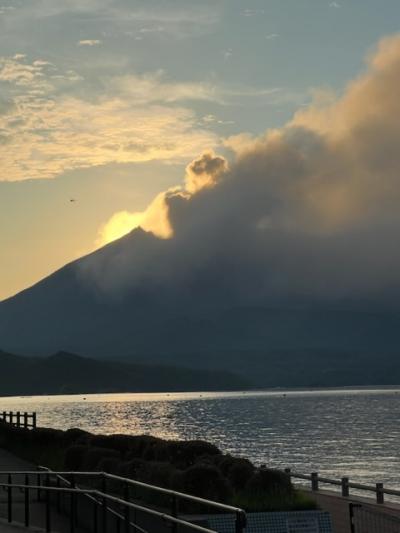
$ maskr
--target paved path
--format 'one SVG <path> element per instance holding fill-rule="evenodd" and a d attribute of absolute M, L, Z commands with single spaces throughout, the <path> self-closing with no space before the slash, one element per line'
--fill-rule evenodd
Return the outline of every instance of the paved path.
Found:
<path fill-rule="evenodd" d="M 376 512 L 398 517 L 400 518 L 400 505 L 392 502 L 388 502 L 380 505 L 376 504 L 372 498 L 366 498 L 355 496 L 343 497 L 336 492 L 323 490 L 317 492 L 313 492 L 308 489 L 301 489 L 315 500 L 320 508 L 327 511 L 331 514 L 334 531 L 334 533 L 351 533 L 349 506 L 351 502 L 356 503 L 360 503 Z M 371 526 L 370 531 L 378 531 Z M 399 532 L 399 527 L 396 525 L 395 531 Z M 391 533 L 388 528 L 385 532 L 378 533 Z"/>
<path fill-rule="evenodd" d="M 17 489 L 13 489 L 13 525 L 7 524 L 7 492 L 0 489 L 0 533 L 26 533 L 28 530 L 22 526 L 25 514 L 24 493 Z M 15 472 L 24 471 L 33 471 L 37 468 L 28 462 L 17 457 L 8 451 L 0 448 L 0 482 L 7 483 L 7 477 L 1 472 L 11 471 Z M 45 504 L 37 501 L 37 492 L 32 490 L 29 500 L 30 506 L 30 522 L 33 526 L 28 531 L 43 531 L 45 527 Z M 52 532 L 63 533 L 68 533 L 70 530 L 69 518 L 59 514 L 52 508 L 51 515 L 51 522 Z M 12 480 L 15 483 L 24 484 L 25 481 L 23 476 L 15 474 Z M 37 481 L 35 476 L 30 479 L 30 484 L 34 485 Z M 75 533 L 83 533 L 77 528 Z"/>

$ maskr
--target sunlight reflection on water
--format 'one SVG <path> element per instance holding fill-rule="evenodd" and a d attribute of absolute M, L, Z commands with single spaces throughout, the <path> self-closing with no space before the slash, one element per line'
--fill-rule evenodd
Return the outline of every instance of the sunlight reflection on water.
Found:
<path fill-rule="evenodd" d="M 226 452 L 248 457 L 257 463 L 264 463 L 277 467 L 289 467 L 300 472 L 318 471 L 323 475 L 330 477 L 350 476 L 351 480 L 368 483 L 380 481 L 399 488 L 400 452 L 400 395 L 397 389 L 375 390 L 272 391 L 223 393 L 123 394 L 2 398 L 0 410 L 37 411 L 39 425 L 63 429 L 77 427 L 98 433 L 150 434 L 169 439 L 187 439 L 200 438 L 213 442 Z"/>

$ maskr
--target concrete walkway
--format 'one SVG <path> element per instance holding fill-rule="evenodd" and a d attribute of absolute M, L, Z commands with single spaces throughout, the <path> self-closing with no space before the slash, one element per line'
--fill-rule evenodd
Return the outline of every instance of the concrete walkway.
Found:
<path fill-rule="evenodd" d="M 330 513 L 332 518 L 334 533 L 351 533 L 349 506 L 350 503 L 360 503 L 364 506 L 376 512 L 400 518 L 400 505 L 393 502 L 388 502 L 384 504 L 376 504 L 374 499 L 356 496 L 343 497 L 337 492 L 325 490 L 321 490 L 314 492 L 304 487 L 302 490 L 309 496 L 314 499 L 320 508 Z M 379 533 L 393 533 L 390 527 L 383 532 L 373 528 L 373 523 L 368 530 L 372 532 L 379 531 Z M 393 530 L 397 532 L 400 530 L 398 524 Z"/>
<path fill-rule="evenodd" d="M 13 523 L 9 525 L 7 521 L 8 499 L 8 493 L 0 488 L 0 533 L 14 533 L 27 532 L 28 530 L 23 527 L 25 514 L 25 508 L 24 493 L 18 489 L 14 489 L 12 496 Z M 24 471 L 33 471 L 37 468 L 28 462 L 17 457 L 8 451 L 0 448 L 0 481 L 7 484 L 7 477 L 1 472 L 11 471 L 15 472 Z M 32 490 L 29 499 L 30 522 L 31 526 L 29 531 L 43 531 L 45 528 L 45 506 L 43 502 L 37 502 L 37 492 Z M 69 533 L 70 529 L 70 523 L 68 517 L 58 514 L 52 507 L 51 514 L 51 530 L 55 533 Z M 24 484 L 25 482 L 24 476 L 14 474 L 12 481 L 15 483 Z M 37 483 L 36 475 L 29 480 L 31 486 Z M 82 533 L 77 527 L 75 533 Z"/>

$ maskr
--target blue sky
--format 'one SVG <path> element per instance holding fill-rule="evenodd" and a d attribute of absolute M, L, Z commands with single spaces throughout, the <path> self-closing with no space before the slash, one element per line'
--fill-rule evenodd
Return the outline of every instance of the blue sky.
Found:
<path fill-rule="evenodd" d="M 332 90 L 340 94 L 348 82 L 364 70 L 364 58 L 382 37 L 399 32 L 400 2 L 392 0 L 377 1 L 267 0 L 260 1 L 186 0 L 5 0 L 0 6 L 0 155 L 2 162 L 0 174 L 0 242 L 2 253 L 0 265 L 0 298 L 4 298 L 31 284 L 68 262 L 96 248 L 102 228 L 115 213 L 143 211 L 157 193 L 182 182 L 187 164 L 205 149 L 226 154 L 224 139 L 245 132 L 257 135 L 268 129 L 283 126 L 296 111 L 308 105 L 315 90 Z"/>

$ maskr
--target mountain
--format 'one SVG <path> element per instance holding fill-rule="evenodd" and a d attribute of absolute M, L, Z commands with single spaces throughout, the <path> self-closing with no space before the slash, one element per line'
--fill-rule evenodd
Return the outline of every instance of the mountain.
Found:
<path fill-rule="evenodd" d="M 0 396 L 13 395 L 63 394 L 86 393 L 129 392 L 187 391 L 202 390 L 236 390 L 249 387 L 251 383 L 229 372 L 213 372 L 174 367 L 151 365 L 142 365 L 111 361 L 101 361 L 64 352 L 60 352 L 48 357 L 28 357 L 18 356 L 0 351 L 0 363 L 2 370 L 0 374 Z"/>
<path fill-rule="evenodd" d="M 252 301 L 232 297 L 232 291 L 226 288 L 226 276 L 218 278 L 190 266 L 191 278 L 181 265 L 190 260 L 169 252 L 175 263 L 165 257 L 167 243 L 139 229 L 125 237 L 61 269 L 32 287 L 0 303 L 0 345 L 5 351 L 43 356 L 60 350 L 86 354 L 90 357 L 125 360 L 133 363 L 166 365 L 237 372 L 258 386 L 289 386 L 373 384 L 400 383 L 400 313 L 390 308 L 377 307 L 364 302 L 338 302 L 327 304 L 310 300 Z M 128 270 L 136 282 L 122 279 Z M 79 373 L 70 375 L 78 379 Z"/>

